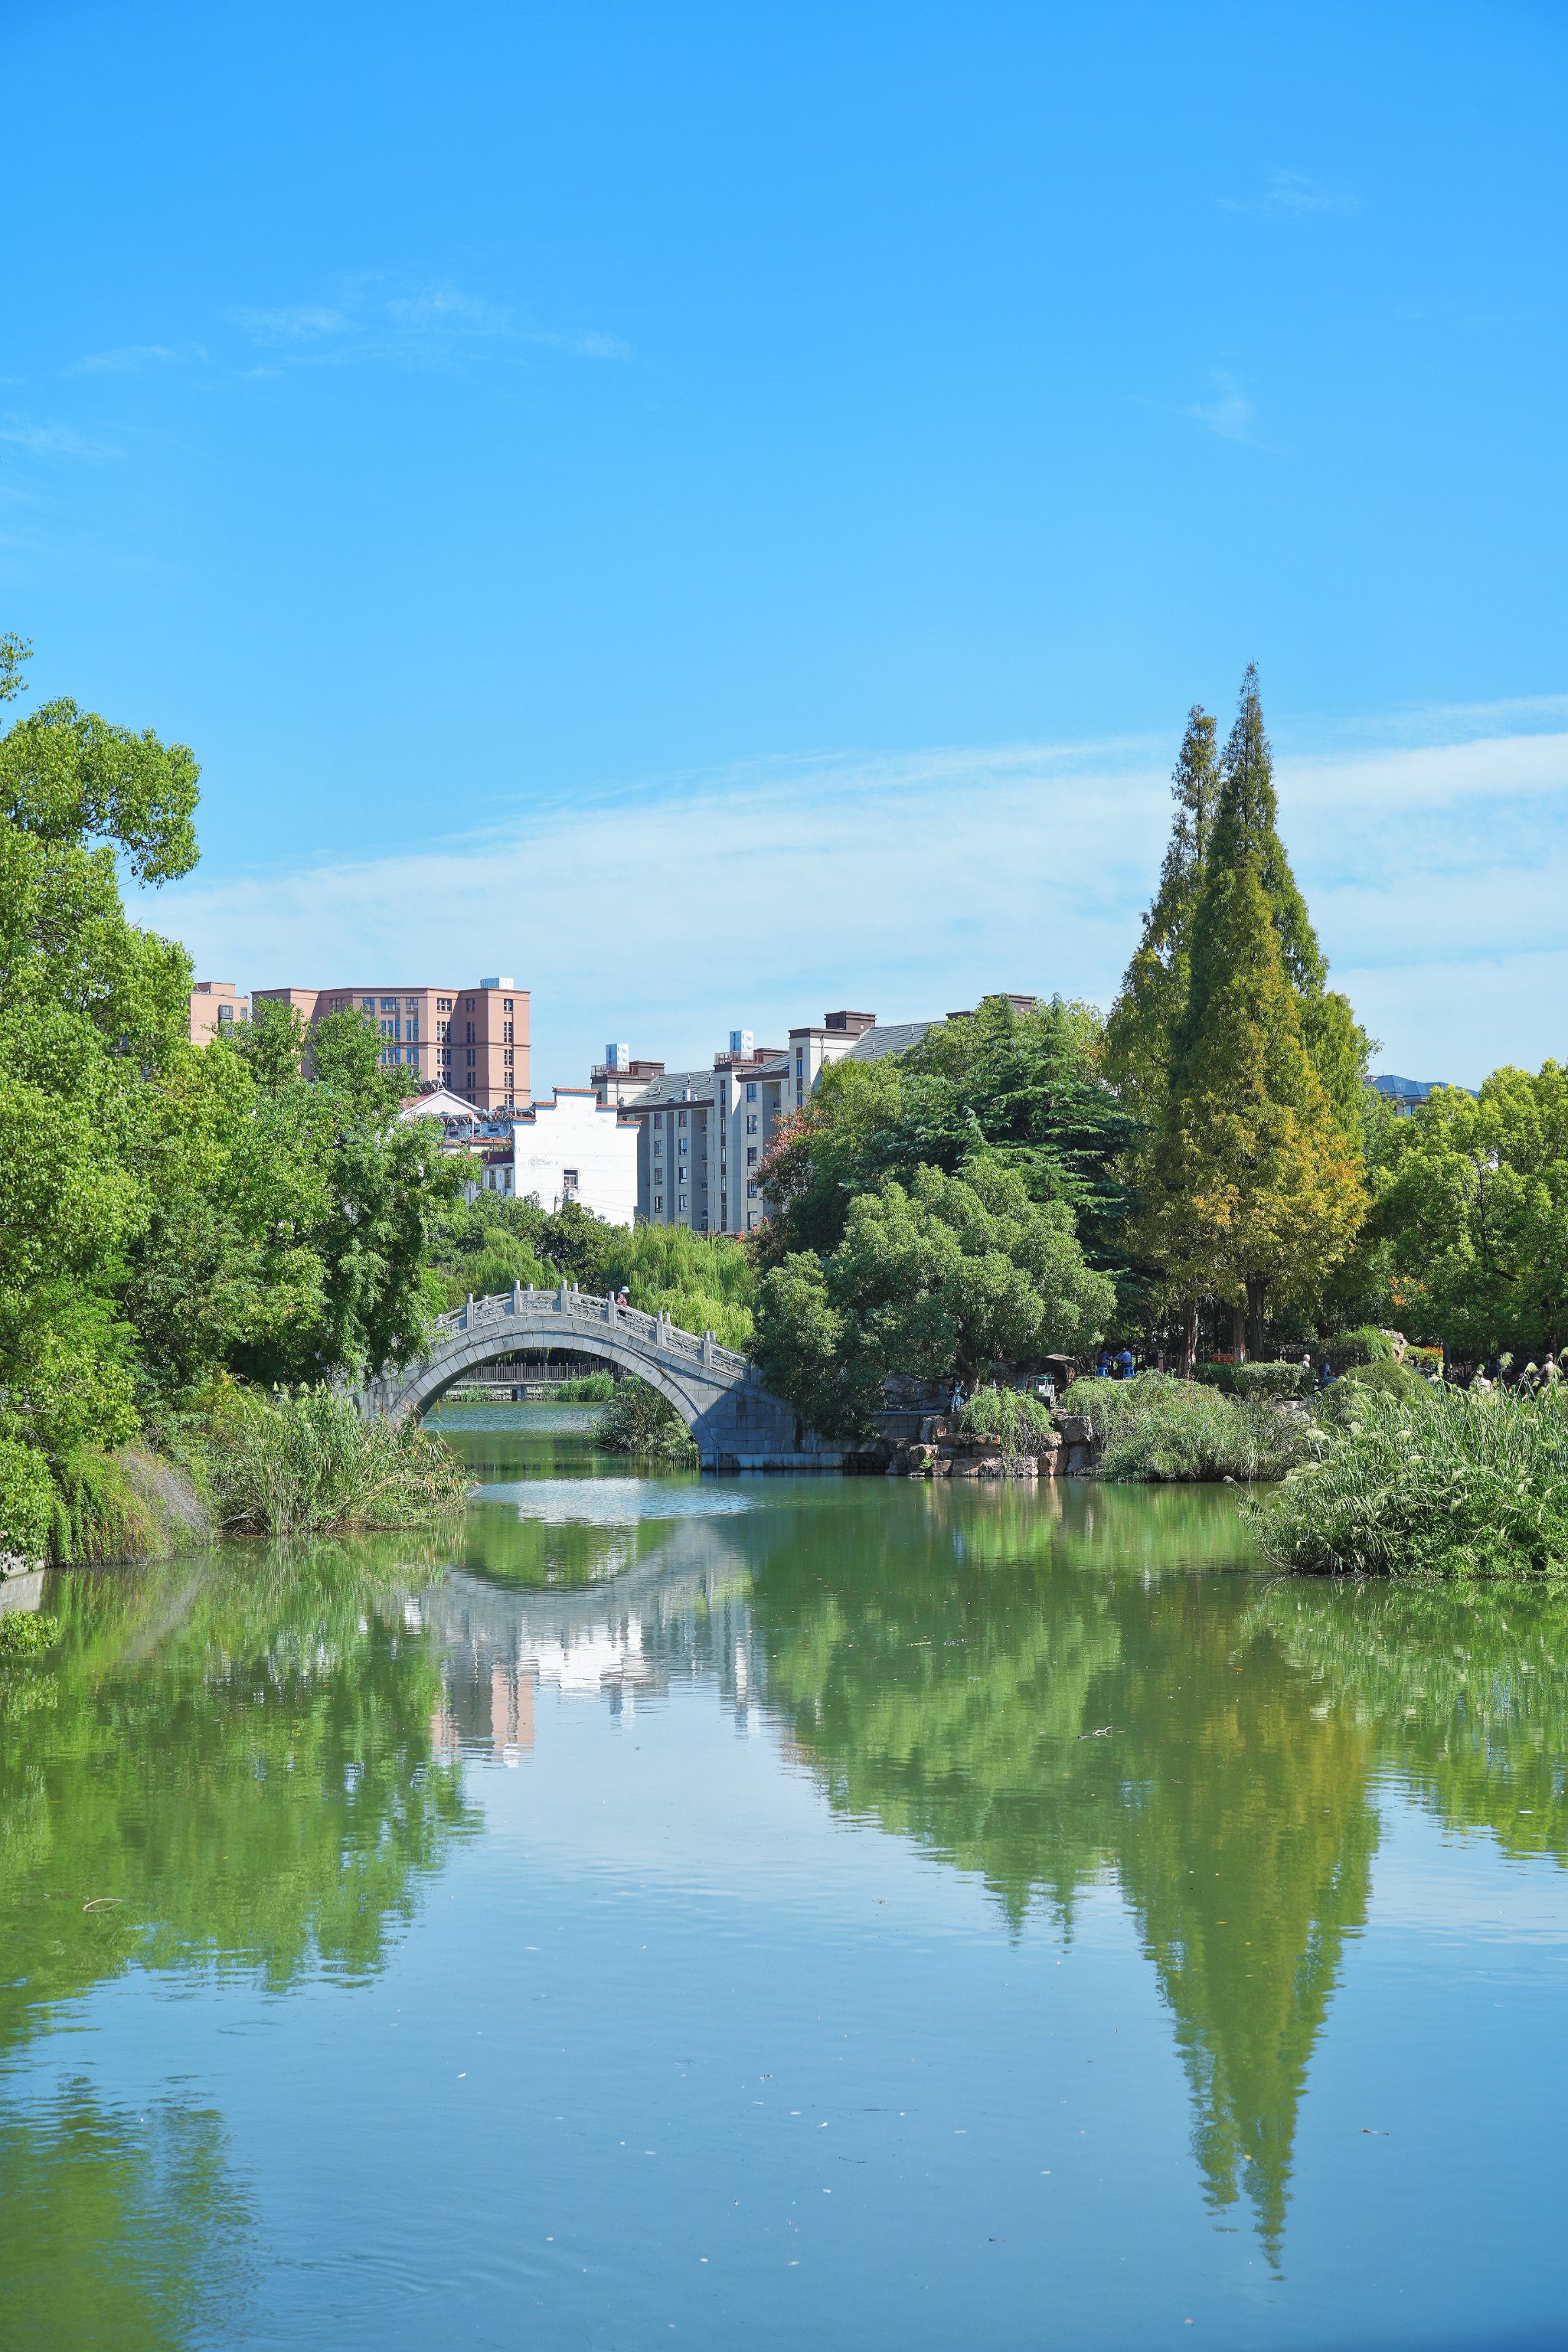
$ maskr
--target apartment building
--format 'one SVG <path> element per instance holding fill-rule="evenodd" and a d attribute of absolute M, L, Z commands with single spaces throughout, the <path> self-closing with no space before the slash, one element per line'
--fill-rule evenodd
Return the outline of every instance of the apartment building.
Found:
<path fill-rule="evenodd" d="M 387 984 L 316 990 L 280 988 L 254 991 L 252 1003 L 281 1002 L 300 1009 L 308 1027 L 330 1013 L 354 1008 L 378 1024 L 383 1041 L 381 1059 L 384 1067 L 406 1071 L 408 1092 L 443 1086 L 479 1113 L 510 1113 L 530 1102 L 530 994 L 506 977 L 496 976 L 468 986 Z"/>
<path fill-rule="evenodd" d="M 847 1057 L 869 1059 L 906 1050 L 923 1036 L 931 1022 L 879 1025 L 871 1013 L 827 1013 L 822 1024 L 791 1029 L 787 1047 L 756 1047 L 751 1031 L 731 1031 L 728 1049 L 714 1055 L 711 1068 L 668 1072 L 662 1062 L 632 1060 L 625 1045 L 612 1045 L 591 1076 L 600 1104 L 616 1106 L 637 1125 L 637 1214 L 649 1223 L 684 1225 L 696 1232 L 742 1234 L 756 1228 L 765 1213 L 759 1172 L 782 1123 L 803 1105 L 826 1066 Z"/>
<path fill-rule="evenodd" d="M 234 983 L 208 982 L 195 982 L 189 997 L 190 1042 L 195 1045 L 206 1045 L 216 1034 L 247 1023 L 250 1017 L 250 1000 L 238 994 Z"/>

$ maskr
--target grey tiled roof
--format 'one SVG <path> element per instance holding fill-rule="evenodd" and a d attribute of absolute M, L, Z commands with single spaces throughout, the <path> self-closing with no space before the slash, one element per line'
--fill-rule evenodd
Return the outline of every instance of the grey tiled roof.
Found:
<path fill-rule="evenodd" d="M 624 1108 L 634 1115 L 647 1107 L 680 1103 L 689 1096 L 693 1104 L 711 1102 L 714 1092 L 714 1079 L 711 1070 L 699 1070 L 668 1073 L 651 1082 L 647 1088 Z"/>
<path fill-rule="evenodd" d="M 881 1024 L 866 1031 L 857 1041 L 847 1057 L 864 1060 L 879 1058 L 889 1054 L 901 1054 L 918 1044 L 933 1024 L 930 1020 L 894 1024 Z"/>

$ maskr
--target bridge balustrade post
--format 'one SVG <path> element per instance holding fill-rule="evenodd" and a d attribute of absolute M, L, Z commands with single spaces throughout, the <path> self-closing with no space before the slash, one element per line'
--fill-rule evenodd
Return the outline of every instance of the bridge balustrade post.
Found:
<path fill-rule="evenodd" d="M 703 1332 L 701 1342 L 700 1361 L 706 1367 L 710 1367 L 714 1360 L 715 1334 L 710 1329 Z"/>
<path fill-rule="evenodd" d="M 520 1317 L 522 1311 L 522 1288 L 520 1280 L 514 1280 L 511 1296 L 510 1311 L 514 1317 Z"/>
<path fill-rule="evenodd" d="M 475 1300 L 472 1293 L 468 1295 L 464 1317 L 463 1328 L 468 1328 L 472 1326 Z"/>

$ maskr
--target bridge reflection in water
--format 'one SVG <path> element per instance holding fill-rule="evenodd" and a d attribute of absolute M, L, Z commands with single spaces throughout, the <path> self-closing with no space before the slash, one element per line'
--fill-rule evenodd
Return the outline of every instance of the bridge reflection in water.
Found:
<path fill-rule="evenodd" d="M 752 1507 L 667 1519 L 623 1572 L 578 1590 L 515 1590 L 470 1573 L 451 1577 L 427 1601 L 446 1664 L 437 1748 L 477 1743 L 523 1754 L 536 1689 L 629 1713 L 683 1684 L 708 1686 L 744 1729 L 772 1728 L 846 1819 L 912 1840 L 947 1865 L 981 1878 L 1016 1933 L 1038 1912 L 1068 1932 L 1093 1889 L 1118 1886 L 1158 1979 L 1193 2102 L 1193 2152 L 1217 2214 L 1245 2200 L 1271 2259 L 1283 2245 L 1299 2105 L 1342 1969 L 1346 1943 L 1364 1929 L 1380 1824 L 1373 1787 L 1414 1732 L 1400 1686 L 1382 1712 L 1367 1702 L 1391 1654 L 1418 1680 L 1429 1636 L 1447 1659 L 1458 1633 L 1474 1643 L 1473 1605 L 1427 1595 L 1272 1592 L 1234 1569 L 1252 1564 L 1229 1500 L 1205 1492 L 1061 1487 L 1022 1493 L 850 1481 L 834 1490 L 763 1489 Z M 1551 1699 L 1539 1679 L 1521 1681 L 1536 1738 L 1510 1741 L 1507 1662 L 1488 1660 L 1488 1724 L 1453 1713 L 1476 1769 L 1447 1769 L 1449 1738 L 1421 1732 L 1418 1745 L 1443 1750 L 1447 1779 L 1409 1759 L 1436 1799 L 1455 1792 L 1467 1828 L 1486 1818 L 1511 1846 L 1526 1830 L 1568 1849 L 1568 1804 L 1542 1831 L 1517 1817 L 1521 1789 L 1541 1801 L 1540 1713 L 1556 1711 L 1568 1736 L 1568 1667 L 1558 1664 Z M 1538 1677 L 1551 1643 L 1535 1618 L 1520 1633 L 1517 1671 Z M 1568 1638 L 1568 1603 L 1557 1601 L 1554 1622 Z M 598 1529 L 608 1560 L 617 1530 Z"/>

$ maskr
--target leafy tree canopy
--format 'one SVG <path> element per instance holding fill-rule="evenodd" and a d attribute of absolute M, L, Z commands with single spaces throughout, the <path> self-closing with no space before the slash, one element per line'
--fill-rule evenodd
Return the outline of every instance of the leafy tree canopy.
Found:
<path fill-rule="evenodd" d="M 1032 1200 L 1022 1170 L 998 1155 L 981 1152 L 955 1177 L 936 1167 L 917 1167 L 907 1186 L 891 1178 L 851 1202 L 842 1240 L 832 1253 L 792 1252 L 762 1283 L 754 1351 L 766 1381 L 795 1402 L 822 1433 L 852 1432 L 864 1424 L 879 1402 L 881 1383 L 889 1372 L 973 1381 L 984 1371 L 1011 1372 L 1056 1351 L 1083 1352 L 1100 1338 L 1114 1308 L 1114 1285 L 1086 1264 L 1067 1204 Z"/>
<path fill-rule="evenodd" d="M 1568 1067 L 1549 1060 L 1537 1075 L 1505 1066 L 1486 1079 L 1477 1098 L 1455 1088 L 1439 1088 L 1410 1118 L 1390 1123 L 1386 1166 L 1378 1171 L 1376 1226 L 1392 1256 L 1396 1302 L 1408 1328 L 1443 1340 L 1458 1353 L 1479 1359 L 1507 1349 L 1521 1360 L 1568 1342 Z"/>
<path fill-rule="evenodd" d="M 981 1152 L 1016 1169 L 1035 1202 L 1064 1203 L 1077 1213 L 1091 1260 L 1102 1264 L 1115 1257 L 1115 1223 L 1123 1202 L 1114 1166 L 1135 1129 L 1101 1073 L 1100 1020 L 1093 1008 L 1056 999 L 1020 1013 L 1005 996 L 990 996 L 973 1013 L 933 1025 L 909 1053 L 865 1063 L 848 1057 L 825 1070 L 810 1100 L 787 1125 L 763 1166 L 762 1181 L 770 1217 L 752 1246 L 764 1267 L 805 1248 L 827 1253 L 843 1239 L 854 1199 L 893 1179 L 908 1182 L 921 1167 L 956 1175 Z"/>

